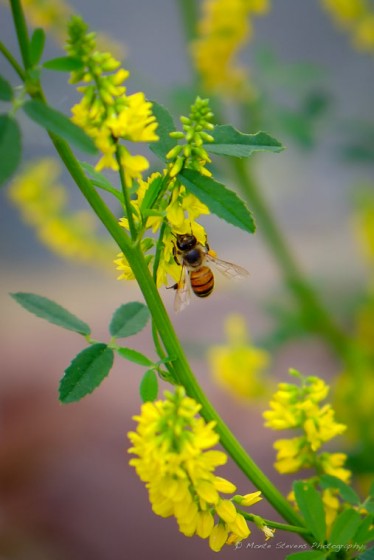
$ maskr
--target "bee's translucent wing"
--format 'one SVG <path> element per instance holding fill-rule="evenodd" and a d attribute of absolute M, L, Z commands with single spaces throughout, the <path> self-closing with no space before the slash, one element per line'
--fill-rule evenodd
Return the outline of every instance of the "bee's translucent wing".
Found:
<path fill-rule="evenodd" d="M 181 277 L 176 289 L 176 293 L 174 303 L 174 311 L 178 312 L 182 311 L 185 307 L 187 307 L 190 302 L 191 296 L 191 292 L 189 275 L 187 269 L 183 266 Z"/>
<path fill-rule="evenodd" d="M 216 269 L 228 278 L 243 278 L 249 276 L 249 272 L 245 269 L 237 265 L 230 262 L 225 261 L 212 256 L 208 254 L 206 256 L 206 261 L 213 264 Z"/>

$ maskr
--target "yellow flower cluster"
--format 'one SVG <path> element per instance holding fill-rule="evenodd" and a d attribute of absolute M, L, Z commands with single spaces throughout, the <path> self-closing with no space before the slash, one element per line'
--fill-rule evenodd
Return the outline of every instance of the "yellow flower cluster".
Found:
<path fill-rule="evenodd" d="M 9 196 L 19 209 L 26 223 L 34 227 L 40 240 L 52 251 L 63 257 L 101 265 L 110 263 L 110 256 L 113 250 L 113 245 L 100 239 L 97 234 L 95 221 L 91 213 L 84 211 L 70 213 L 67 207 L 67 193 L 65 187 L 58 183 L 60 168 L 56 161 L 51 159 L 43 159 L 34 164 L 27 167 L 23 172 L 19 174 L 10 186 Z"/>
<path fill-rule="evenodd" d="M 239 398 L 251 399 L 259 396 L 264 393 L 265 384 L 261 376 L 262 372 L 267 366 L 269 362 L 269 356 L 267 352 L 252 346 L 249 338 L 244 317 L 236 314 L 233 314 L 228 316 L 225 322 L 225 330 L 228 341 L 226 345 L 214 346 L 209 349 L 208 358 L 213 375 L 217 382 L 223 387 Z"/>
<path fill-rule="evenodd" d="M 282 474 L 293 473 L 306 468 L 315 468 L 318 474 L 326 473 L 337 477 L 344 481 L 348 481 L 350 477 L 350 471 L 343 467 L 347 456 L 342 453 L 325 453 L 316 454 L 322 445 L 336 436 L 341 434 L 346 430 L 346 426 L 335 421 L 333 408 L 328 404 L 320 405 L 320 402 L 326 398 L 329 388 L 322 379 L 312 376 L 304 378 L 300 373 L 294 370 L 290 370 L 290 374 L 300 379 L 301 385 L 285 383 L 280 383 L 277 390 L 270 403 L 270 410 L 264 412 L 265 425 L 275 430 L 293 429 L 298 430 L 301 435 L 288 439 L 280 439 L 274 443 L 274 447 L 277 451 L 277 460 L 274 467 Z"/>
<path fill-rule="evenodd" d="M 322 4 L 335 20 L 337 24 L 347 31 L 352 36 L 352 41 L 355 47 L 360 50 L 370 52 L 374 52 L 374 10 L 373 3 L 369 0 L 322 0 Z"/>
<path fill-rule="evenodd" d="M 133 417 L 137 422 L 137 430 L 128 434 L 132 446 L 128 451 L 137 457 L 130 460 L 140 478 L 146 485 L 154 513 L 163 517 L 175 516 L 181 533 L 187 536 L 197 535 L 203 539 L 209 538 L 210 549 L 218 551 L 226 544 L 236 543 L 248 537 L 250 530 L 242 514 L 238 513 L 234 503 L 249 507 L 262 499 L 259 492 L 228 499 L 222 498 L 220 494 L 231 494 L 237 489 L 231 482 L 214 474 L 215 468 L 227 462 L 226 453 L 212 449 L 220 440 L 214 429 L 214 422 L 206 423 L 202 418 L 197 416 L 201 407 L 192 399 L 186 396 L 183 387 L 178 387 L 175 393 L 165 392 L 165 400 L 142 404 L 141 415 Z"/>
<path fill-rule="evenodd" d="M 247 43 L 251 36 L 252 30 L 250 18 L 254 15 L 267 13 L 269 6 L 268 0 L 203 0 L 203 15 L 198 27 L 198 38 L 191 44 L 191 50 L 194 63 L 197 70 L 207 91 L 214 93 L 242 98 L 252 94 L 247 78 L 247 71 L 242 67 L 235 60 L 239 50 Z"/>
<path fill-rule="evenodd" d="M 157 273 L 156 280 L 157 286 L 168 285 L 168 275 L 176 282 L 180 281 L 181 273 L 181 268 L 174 259 L 173 250 L 177 234 L 192 233 L 200 244 L 205 245 L 207 236 L 204 227 L 195 221 L 201 214 L 209 214 L 209 208 L 195 196 L 187 191 L 178 178 L 178 173 L 184 168 L 194 169 L 205 175 L 211 175 L 205 166 L 210 160 L 203 144 L 213 139 L 206 131 L 213 128 L 211 121 L 213 115 L 210 109 L 208 100 L 197 98 L 191 109 L 190 117 L 182 117 L 183 132 L 170 133 L 172 137 L 178 140 L 184 140 L 185 144 L 178 144 L 171 149 L 167 155 L 169 162 L 168 167 L 164 174 L 156 173 L 150 176 L 146 182 L 138 178 L 138 188 L 136 194 L 136 199 L 131 201 L 135 225 L 138 231 L 152 230 L 153 234 L 159 233 L 158 241 L 153 237 L 142 237 L 142 247 L 145 253 L 154 248 L 154 253 L 147 256 L 149 264 L 156 263 Z M 133 273 L 124 255 L 120 253 L 115 262 L 117 269 L 121 271 L 120 279 L 133 279 Z M 156 199 L 151 208 L 144 208 L 145 202 L 149 194 L 157 186 L 157 194 Z M 121 218 L 120 223 L 124 228 L 129 229 L 128 218 Z"/>
<path fill-rule="evenodd" d="M 129 77 L 129 72 L 120 67 L 120 63 L 109 53 L 96 51 L 95 33 L 88 33 L 88 27 L 80 17 L 74 15 L 69 24 L 69 37 L 66 48 L 67 54 L 81 61 L 83 65 L 81 69 L 71 72 L 71 83 L 85 83 L 77 89 L 84 95 L 80 102 L 72 108 L 72 120 L 86 131 L 94 140 L 98 148 L 103 154 L 96 166 L 97 171 L 107 167 L 118 171 L 120 162 L 125 171 L 126 184 L 131 187 L 132 180 L 140 178 L 143 171 L 149 167 L 149 163 L 145 157 L 140 155 L 132 155 L 124 145 L 119 144 L 120 139 L 135 142 L 150 142 L 159 140 L 156 134 L 157 122 L 152 113 L 152 104 L 145 99 L 144 93 L 140 92 L 127 96 L 123 82 Z"/>

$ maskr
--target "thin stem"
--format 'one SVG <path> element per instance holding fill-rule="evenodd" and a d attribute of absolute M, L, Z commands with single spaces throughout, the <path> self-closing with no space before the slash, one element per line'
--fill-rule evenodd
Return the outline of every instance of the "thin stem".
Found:
<path fill-rule="evenodd" d="M 232 166 L 238 180 L 238 187 L 251 205 L 262 233 L 283 275 L 285 282 L 297 301 L 311 329 L 321 334 L 341 357 L 347 359 L 350 346 L 348 337 L 332 319 L 329 313 L 320 301 L 317 295 L 304 276 L 291 253 L 279 227 L 250 172 L 250 168 L 241 160 L 236 159 L 232 161 Z"/>
<path fill-rule="evenodd" d="M 286 524 L 261 518 L 262 522 L 268 527 L 289 532 L 297 533 L 303 535 L 311 535 L 310 531 L 307 528 L 293 525 Z M 260 517 L 249 513 L 245 511 L 238 508 L 237 510 L 247 520 L 255 523 L 255 519 Z"/>
<path fill-rule="evenodd" d="M 17 36 L 19 45 L 24 67 L 26 70 L 30 68 L 31 65 L 29 51 L 29 39 L 27 26 L 26 21 L 20 0 L 10 0 L 10 3 Z"/>
<path fill-rule="evenodd" d="M 119 171 L 120 179 L 127 217 L 132 240 L 135 241 L 137 237 L 137 232 L 134 221 L 133 216 L 133 212 L 129 194 L 128 185 L 127 187 L 126 180 L 123 165 L 121 159 L 120 151 L 120 147 L 117 143 L 116 152 L 116 159 L 119 167 Z"/>
<path fill-rule="evenodd" d="M 179 6 L 185 32 L 187 42 L 191 42 L 195 38 L 196 34 L 196 23 L 198 18 L 197 15 L 198 13 L 196 0 L 179 0 Z"/>
<path fill-rule="evenodd" d="M 2 42 L 0 42 L 0 51 L 8 61 L 18 75 L 22 81 L 24 81 L 26 76 L 25 73 L 22 68 L 19 64 L 18 62 L 13 56 Z"/>

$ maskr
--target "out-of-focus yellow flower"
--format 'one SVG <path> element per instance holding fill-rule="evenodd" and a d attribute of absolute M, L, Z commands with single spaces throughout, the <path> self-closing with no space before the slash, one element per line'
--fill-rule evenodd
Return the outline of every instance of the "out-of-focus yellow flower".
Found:
<path fill-rule="evenodd" d="M 209 92 L 240 98 L 244 98 L 254 94 L 248 82 L 247 70 L 237 64 L 236 58 L 238 53 L 249 40 L 252 35 L 251 17 L 255 15 L 261 15 L 267 12 L 269 8 L 269 0 L 205 0 L 202 7 L 203 13 L 198 28 L 198 38 L 192 43 L 191 48 L 192 55 L 195 66 L 202 79 L 203 85 Z"/>
<path fill-rule="evenodd" d="M 240 398 L 251 399 L 265 393 L 265 384 L 262 377 L 262 373 L 269 363 L 269 356 L 267 352 L 251 345 L 244 318 L 240 315 L 234 314 L 227 317 L 225 324 L 225 331 L 227 339 L 227 344 L 219 346 L 214 346 L 209 349 L 208 354 L 208 358 L 213 375 L 219 384 L 236 396 Z"/>
<path fill-rule="evenodd" d="M 137 422 L 137 430 L 128 434 L 132 446 L 128 451 L 136 457 L 130 460 L 141 480 L 146 484 L 154 513 L 163 517 L 175 516 L 181 533 L 189 537 L 196 534 L 202 538 L 209 538 L 210 549 L 218 552 L 224 545 L 239 541 L 248 537 L 250 530 L 243 516 L 236 510 L 235 501 L 221 497 L 219 493 L 232 493 L 236 487 L 230 482 L 213 474 L 217 467 L 226 463 L 227 457 L 223 452 L 212 449 L 219 441 L 214 422 L 206 423 L 198 414 L 201 406 L 192 399 L 186 396 L 184 389 L 179 386 L 174 394 L 165 391 L 166 400 L 143 403 L 140 415 L 133 417 Z"/>
<path fill-rule="evenodd" d="M 97 233 L 95 220 L 91 213 L 85 211 L 75 212 L 70 212 L 67 207 L 68 198 L 66 188 L 58 182 L 60 168 L 56 161 L 51 159 L 43 159 L 34 164 L 28 166 L 23 172 L 19 174 L 10 186 L 9 195 L 11 199 L 19 209 L 24 220 L 34 228 L 40 240 L 50 249 L 62 257 L 100 265 L 110 264 L 110 256 L 113 251 L 113 245 L 100 239 Z"/>
<path fill-rule="evenodd" d="M 277 460 L 274 467 L 281 473 L 293 473 L 306 468 L 315 468 L 318 474 L 331 474 L 346 482 L 350 479 L 350 471 L 343 468 L 346 458 L 345 454 L 337 453 L 316 453 L 323 444 L 345 431 L 346 426 L 335 421 L 333 408 L 328 404 L 321 406 L 319 402 L 327 397 L 328 387 L 323 380 L 316 377 L 304 377 L 298 372 L 291 370 L 292 374 L 300 380 L 300 385 L 284 383 L 279 384 L 279 389 L 273 397 L 270 403 L 270 410 L 264 412 L 265 426 L 276 430 L 291 429 L 299 431 L 297 437 L 279 440 L 274 443 L 274 447 L 277 451 Z"/>
<path fill-rule="evenodd" d="M 78 12 L 74 9 L 64 0 L 24 0 L 22 2 L 26 17 L 32 27 L 41 27 L 48 32 L 49 36 L 53 38 L 58 44 L 63 45 L 67 37 L 67 23 L 72 14 Z M 98 33 L 96 37 L 98 47 L 112 52 L 118 58 L 123 58 L 125 54 L 125 48 L 123 44 L 112 37 L 104 33 Z M 5 4 L 7 7 L 10 3 L 5 0 L 0 0 L 0 3 Z"/>
<path fill-rule="evenodd" d="M 371 0 L 321 0 L 323 5 L 326 10 L 336 22 L 340 26 L 344 29 L 351 35 L 352 43 L 357 49 L 369 52 L 374 52 L 374 9 Z"/>
<path fill-rule="evenodd" d="M 337 491 L 333 489 L 325 489 L 322 493 L 322 499 L 324 507 L 327 532 L 327 536 L 329 535 L 332 525 L 336 518 L 340 508 L 340 504 L 339 500 L 336 495 Z"/>

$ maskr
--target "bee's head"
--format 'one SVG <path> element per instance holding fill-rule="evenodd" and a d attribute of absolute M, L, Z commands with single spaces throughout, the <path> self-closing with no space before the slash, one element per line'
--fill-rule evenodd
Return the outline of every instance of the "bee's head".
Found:
<path fill-rule="evenodd" d="M 178 248 L 182 251 L 187 251 L 195 247 L 197 243 L 197 240 L 195 236 L 191 234 L 177 234 L 177 239 L 176 244 Z"/>

